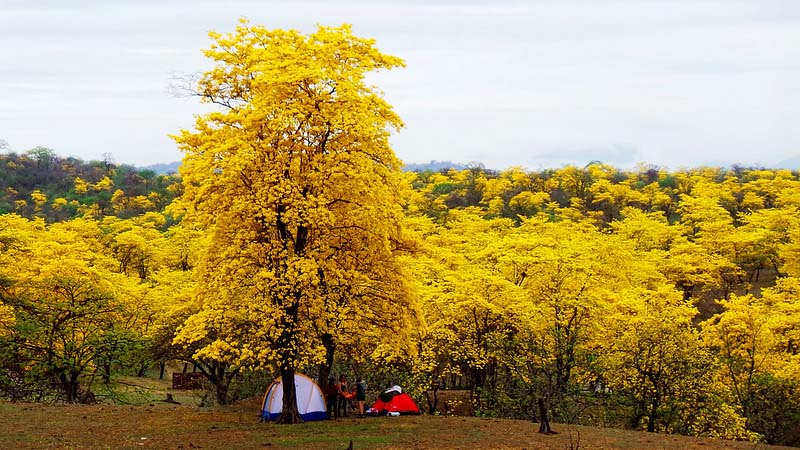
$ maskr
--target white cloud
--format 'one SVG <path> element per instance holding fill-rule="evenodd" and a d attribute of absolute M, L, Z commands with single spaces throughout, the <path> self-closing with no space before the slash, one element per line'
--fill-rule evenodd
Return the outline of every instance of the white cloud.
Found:
<path fill-rule="evenodd" d="M 127 51 L 134 54 L 150 56 L 172 55 L 180 53 L 184 53 L 188 51 L 184 49 L 165 47 L 155 48 L 138 48 L 128 49 Z"/>
<path fill-rule="evenodd" d="M 63 2 L 6 0 L 0 12 L 0 61 L 7 62 L 0 71 L 0 135 L 18 151 L 44 144 L 91 160 L 110 150 L 119 161 L 143 164 L 179 159 L 179 154 L 166 135 L 191 124 L 201 106 L 166 93 L 172 74 L 193 72 L 207 67 L 200 50 L 209 45 L 208 30 L 231 31 L 239 17 L 247 16 L 252 23 L 311 31 L 316 24 L 352 23 L 357 34 L 376 38 L 379 49 L 406 58 L 408 68 L 372 77 L 409 126 L 393 139 L 400 157 L 409 162 L 434 160 L 483 161 L 489 166 L 559 164 L 558 156 L 585 157 L 596 154 L 621 161 L 636 159 L 672 166 L 691 165 L 722 159 L 747 163 L 777 161 L 798 153 L 800 138 L 795 131 L 800 95 L 796 80 L 800 78 L 800 2 L 773 0 L 702 0 L 679 2 L 664 0 L 555 1 L 543 0 L 515 1 L 300 1 L 142 1 L 128 0 Z"/>

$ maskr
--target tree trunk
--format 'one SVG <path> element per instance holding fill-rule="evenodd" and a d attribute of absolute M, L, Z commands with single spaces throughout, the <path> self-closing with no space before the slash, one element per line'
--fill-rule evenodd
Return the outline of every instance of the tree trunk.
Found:
<path fill-rule="evenodd" d="M 199 369 L 200 372 L 207 381 L 211 383 L 214 388 L 214 397 L 218 405 L 226 405 L 229 401 L 228 397 L 229 387 L 233 379 L 238 375 L 239 369 L 234 369 L 230 370 L 227 364 L 216 361 L 212 361 L 207 363 L 202 363 L 193 362 L 195 369 Z M 209 391 L 207 395 L 211 393 Z"/>
<path fill-rule="evenodd" d="M 59 376 L 65 396 L 65 401 L 68 403 L 77 403 L 79 400 L 78 392 L 79 382 L 78 383 L 79 373 L 71 371 L 67 373 L 62 372 Z"/>
<path fill-rule="evenodd" d="M 321 386 L 326 386 L 331 373 L 334 361 L 335 349 L 335 344 L 333 337 L 329 332 L 322 335 L 321 340 L 326 352 L 325 361 L 319 365 L 318 378 L 318 384 Z"/>
<path fill-rule="evenodd" d="M 547 409 L 544 402 L 542 398 L 537 399 L 539 415 L 540 422 L 539 433 L 549 434 L 553 433 L 550 427 L 549 421 L 547 413 Z"/>
<path fill-rule="evenodd" d="M 656 400 L 652 400 L 650 407 L 650 412 L 648 416 L 648 420 L 647 429 L 648 432 L 655 432 L 657 416 L 658 408 L 660 402 Z"/>
<path fill-rule="evenodd" d="M 436 411 L 438 404 L 438 396 L 439 384 L 435 383 L 432 390 L 431 389 L 433 399 L 431 399 L 427 391 L 426 393 L 426 397 L 429 409 L 429 414 L 434 415 Z"/>
<path fill-rule="evenodd" d="M 215 386 L 215 393 L 216 401 L 218 405 L 228 405 L 228 396 L 229 384 L 228 380 L 220 380 Z"/>
<path fill-rule="evenodd" d="M 294 375 L 295 377 L 295 364 L 297 360 L 297 348 L 298 344 L 295 327 L 297 323 L 301 296 L 301 292 L 295 291 L 293 302 L 285 306 L 285 315 L 280 322 L 282 330 L 276 346 L 280 351 L 280 369 L 283 391 L 283 402 L 281 414 L 275 422 L 279 424 L 295 424 L 304 423 L 298 412 Z"/>
<path fill-rule="evenodd" d="M 163 380 L 165 373 L 166 365 L 167 364 L 163 361 L 159 363 L 160 372 L 159 370 L 159 380 Z"/>
<path fill-rule="evenodd" d="M 298 412 L 297 404 L 296 389 L 294 380 L 295 372 L 294 368 L 286 364 L 282 364 L 281 371 L 281 377 L 283 392 L 283 401 L 281 414 L 275 422 L 279 424 L 295 424 L 304 423 Z"/>
<path fill-rule="evenodd" d="M 111 364 L 109 363 L 104 363 L 103 366 L 102 380 L 104 384 L 109 384 L 111 379 L 110 375 L 111 373 Z"/>
<path fill-rule="evenodd" d="M 239 371 L 239 369 L 230 370 L 228 364 L 216 362 L 210 368 L 211 373 L 214 375 L 212 381 L 215 388 L 215 396 L 218 405 L 225 405 L 229 404 L 229 396 L 228 396 L 230 384 L 237 375 Z"/>

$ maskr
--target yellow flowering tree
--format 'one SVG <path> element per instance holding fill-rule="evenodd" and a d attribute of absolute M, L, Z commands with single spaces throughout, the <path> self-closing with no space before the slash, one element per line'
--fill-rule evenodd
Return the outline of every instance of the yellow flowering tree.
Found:
<path fill-rule="evenodd" d="M 760 298 L 752 295 L 732 296 L 729 300 L 721 301 L 723 312 L 702 323 L 704 338 L 722 365 L 722 378 L 734 395 L 743 416 L 747 418 L 747 428 L 763 435 L 768 442 L 797 442 L 791 430 L 782 424 L 792 422 L 800 410 L 800 398 L 795 388 L 800 380 L 800 351 L 797 344 L 800 340 L 800 306 L 797 301 L 800 290 L 800 280 L 794 277 L 780 278 L 774 287 L 762 289 Z"/>
<path fill-rule="evenodd" d="M 112 259 L 102 253 L 102 246 L 98 240 L 100 232 L 95 222 L 84 220 L 58 223 L 45 228 L 43 220 L 28 221 L 12 214 L 0 217 L 0 288 L 0 344 L 13 369 L 34 382 L 57 386 L 66 402 L 80 402 L 89 390 L 93 379 L 107 361 L 122 357 L 141 341 L 131 314 L 136 303 L 136 282 L 113 271 L 115 265 Z"/>
<path fill-rule="evenodd" d="M 188 223 L 195 223 L 212 233 L 210 248 L 199 268 L 201 309 L 187 320 L 176 339 L 183 344 L 205 343 L 195 356 L 226 364 L 229 371 L 246 366 L 279 367 L 284 389 L 283 410 L 278 423 L 299 423 L 293 377 L 303 364 L 323 362 L 328 351 L 321 338 L 361 331 L 359 317 L 381 316 L 391 302 L 397 315 L 413 312 L 395 256 L 401 244 L 401 194 L 405 185 L 399 171 L 400 163 L 389 146 L 390 131 L 403 125 L 388 103 L 363 80 L 366 72 L 403 66 L 402 60 L 379 52 L 372 41 L 354 36 L 349 26 L 323 27 L 308 35 L 292 30 L 271 30 L 242 21 L 231 34 L 210 34 L 215 43 L 204 53 L 216 66 L 202 76 L 195 89 L 203 100 L 219 106 L 221 110 L 199 117 L 193 131 L 185 130 L 175 137 L 185 155 L 181 169 L 185 193 L 171 208 Z M 390 323 L 380 333 L 389 341 L 402 336 Z"/>

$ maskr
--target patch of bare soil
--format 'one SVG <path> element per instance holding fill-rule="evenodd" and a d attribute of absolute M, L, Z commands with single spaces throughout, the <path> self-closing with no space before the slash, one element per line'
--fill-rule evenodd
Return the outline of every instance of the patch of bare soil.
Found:
<path fill-rule="evenodd" d="M 524 421 L 463 417 L 417 416 L 354 418 L 307 423 L 293 426 L 258 422 L 260 399 L 254 398 L 230 407 L 207 408 L 158 402 L 142 406 L 14 404 L 0 402 L 0 449 L 134 449 L 143 448 L 166 449 L 244 449 L 267 448 L 278 449 L 345 450 L 352 440 L 352 449 L 534 449 L 575 450 L 638 449 L 690 450 L 753 449 L 774 450 L 782 447 L 748 443 L 554 424 L 555 435 L 538 435 L 538 424 Z"/>

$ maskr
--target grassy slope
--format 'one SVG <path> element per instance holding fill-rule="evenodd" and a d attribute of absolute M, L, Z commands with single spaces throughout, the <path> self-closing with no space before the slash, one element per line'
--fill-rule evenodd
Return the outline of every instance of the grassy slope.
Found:
<path fill-rule="evenodd" d="M 438 416 L 353 418 L 288 426 L 258 423 L 258 401 L 254 400 L 225 408 L 205 408 L 156 402 L 139 406 L 18 404 L 0 403 L 0 448 L 75 449 L 163 448 L 182 449 L 198 448 L 215 449 L 291 448 L 296 449 L 345 449 L 352 438 L 355 449 L 390 448 L 433 449 L 595 449 L 775 449 L 782 448 L 747 443 L 554 424 L 557 435 L 545 436 L 536 433 L 538 424 L 522 421 Z"/>
<path fill-rule="evenodd" d="M 115 399 L 131 402 L 137 405 L 61 405 L 0 403 L 0 449 L 136 449 L 140 448 L 167 449 L 268 449 L 321 449 L 344 450 L 352 439 L 354 450 L 367 449 L 506 449 L 598 450 L 605 449 L 666 450 L 775 449 L 786 448 L 749 443 L 653 434 L 620 430 L 553 424 L 556 435 L 546 436 L 536 433 L 539 425 L 528 421 L 486 419 L 466 417 L 417 416 L 366 418 L 362 419 L 350 418 L 334 421 L 312 422 L 295 426 L 283 426 L 258 422 L 261 399 L 255 398 L 229 407 L 199 408 L 200 395 L 189 391 L 173 391 L 168 380 L 126 377 L 118 380 Z M 168 392 L 181 404 L 162 402 Z M 108 393 L 100 391 L 99 398 L 108 400 Z"/>

